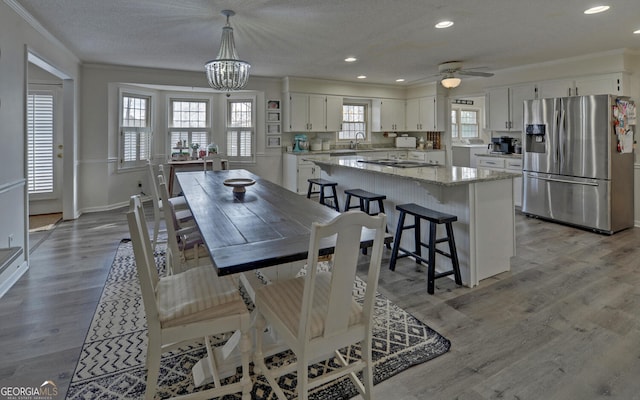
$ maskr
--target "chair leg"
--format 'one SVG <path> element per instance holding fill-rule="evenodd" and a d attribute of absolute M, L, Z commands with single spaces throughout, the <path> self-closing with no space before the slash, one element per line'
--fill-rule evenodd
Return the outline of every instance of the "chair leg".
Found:
<path fill-rule="evenodd" d="M 146 362 L 147 370 L 147 375 L 145 395 L 145 400 L 150 400 L 154 399 L 157 389 L 161 356 L 161 345 L 159 335 L 150 333 L 149 332 Z"/>
<path fill-rule="evenodd" d="M 346 211 L 348 211 L 350 208 L 351 194 L 347 193 L 346 196 L 345 204 L 344 209 Z"/>
<path fill-rule="evenodd" d="M 434 222 L 430 222 L 429 250 L 428 269 L 428 294 L 434 294 L 435 272 L 436 236 L 436 225 Z"/>
<path fill-rule="evenodd" d="M 363 378 L 362 383 L 364 387 L 364 394 L 363 396 L 364 400 L 372 400 L 373 396 L 372 395 L 374 383 L 373 376 L 373 369 L 372 365 L 373 361 L 371 356 L 372 354 L 372 345 L 371 336 L 361 342 L 361 355 L 362 359 L 366 364 L 363 370 Z"/>
<path fill-rule="evenodd" d="M 399 248 L 400 246 L 400 242 L 406 214 L 404 211 L 400 211 L 400 213 L 396 230 L 394 238 L 394 242 L 390 262 L 389 269 L 394 272 L 395 269 Z"/>
<path fill-rule="evenodd" d="M 159 232 L 160 224 L 160 210 L 156 208 L 154 208 L 154 225 L 152 247 L 153 245 L 153 251 L 155 252 L 157 245 L 157 240 Z"/>
<path fill-rule="evenodd" d="M 461 275 L 459 265 L 459 261 L 454 237 L 453 228 L 451 223 L 446 223 L 446 229 L 448 238 L 450 253 L 451 255 L 452 265 L 454 272 L 455 281 L 457 285 L 462 285 Z"/>
<path fill-rule="evenodd" d="M 414 215 L 414 223 L 415 227 L 414 230 L 415 252 L 418 256 L 422 256 L 421 235 L 421 219 L 418 217 Z M 416 264 L 421 264 L 421 262 L 417 257 L 415 260 Z"/>
<path fill-rule="evenodd" d="M 241 360 L 242 370 L 242 376 L 241 381 L 243 389 L 242 392 L 242 400 L 251 400 L 251 392 L 253 385 L 250 375 L 249 370 L 250 354 L 252 345 L 252 341 L 250 335 L 248 331 L 249 327 L 245 327 L 240 343 Z"/>
<path fill-rule="evenodd" d="M 309 360 L 305 356 L 299 357 L 296 354 L 297 362 L 297 400 L 308 400 L 309 383 L 308 370 L 307 368 Z"/>

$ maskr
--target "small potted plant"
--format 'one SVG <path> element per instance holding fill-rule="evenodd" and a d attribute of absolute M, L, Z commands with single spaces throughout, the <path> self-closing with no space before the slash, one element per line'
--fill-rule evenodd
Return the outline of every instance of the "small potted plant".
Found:
<path fill-rule="evenodd" d="M 200 146 L 198 143 L 191 143 L 192 153 L 192 157 L 193 159 L 197 159 L 198 157 L 198 150 Z"/>

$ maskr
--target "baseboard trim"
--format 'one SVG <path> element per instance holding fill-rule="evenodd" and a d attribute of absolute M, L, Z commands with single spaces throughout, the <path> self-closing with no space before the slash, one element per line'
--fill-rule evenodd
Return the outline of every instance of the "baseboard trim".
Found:
<path fill-rule="evenodd" d="M 24 274 L 29 268 L 28 262 L 25 260 L 9 277 L 9 278 L 0 284 L 0 300 L 11 288 Z"/>

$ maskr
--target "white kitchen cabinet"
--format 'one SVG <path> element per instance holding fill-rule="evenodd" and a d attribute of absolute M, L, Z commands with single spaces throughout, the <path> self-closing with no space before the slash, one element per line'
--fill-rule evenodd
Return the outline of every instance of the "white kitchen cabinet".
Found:
<path fill-rule="evenodd" d="M 296 93 L 290 93 L 284 96 L 284 130 L 292 132 L 335 132 L 340 130 L 340 125 L 342 114 L 342 98 L 337 96 L 316 95 Z"/>
<path fill-rule="evenodd" d="M 439 96 L 427 96 L 427 97 L 412 99 L 406 101 L 406 127 L 407 131 L 429 132 L 436 131 L 444 131 L 444 114 L 443 107 L 445 106 L 444 99 Z"/>
<path fill-rule="evenodd" d="M 374 100 L 372 106 L 372 131 L 376 132 L 387 131 L 405 131 L 405 110 L 406 108 L 404 100 L 386 99 L 382 99 L 380 100 Z"/>
<path fill-rule="evenodd" d="M 431 164 L 444 165 L 445 163 L 445 152 L 440 150 L 436 150 L 432 151 L 408 151 L 407 158 L 409 160 L 426 162 Z"/>
<path fill-rule="evenodd" d="M 491 88 L 487 90 L 489 130 L 498 131 L 509 131 L 522 132 L 523 128 L 524 100 L 536 99 L 536 86 L 533 84 L 525 84 L 506 87 Z"/>
<path fill-rule="evenodd" d="M 539 90 L 539 98 L 565 97 L 569 96 L 590 95 L 602 94 L 625 95 L 629 94 L 628 83 L 629 80 L 625 73 L 611 73 L 609 74 L 600 74 L 568 79 L 552 80 L 540 82 L 538 85 Z"/>
<path fill-rule="evenodd" d="M 478 165 L 478 159 L 477 154 L 487 154 L 487 145 L 464 145 L 460 146 L 452 145 L 452 165 L 455 166 L 476 168 Z"/>
<path fill-rule="evenodd" d="M 522 173 L 522 167 L 523 163 L 521 158 L 499 157 L 478 157 L 478 168 L 493 169 L 491 170 L 514 172 Z M 513 184 L 514 202 L 515 206 L 522 207 L 522 176 L 513 178 Z"/>
<path fill-rule="evenodd" d="M 299 155 L 287 153 L 283 155 L 283 186 L 289 190 L 301 194 L 306 194 L 308 189 L 308 184 L 307 180 L 313 178 L 319 178 L 321 175 L 321 169 L 311 161 L 307 161 L 306 159 L 324 157 L 322 156 Z"/>

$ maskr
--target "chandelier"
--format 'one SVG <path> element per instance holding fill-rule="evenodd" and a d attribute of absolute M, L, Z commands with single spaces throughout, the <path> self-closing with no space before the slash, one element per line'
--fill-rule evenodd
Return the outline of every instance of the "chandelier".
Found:
<path fill-rule="evenodd" d="M 229 91 L 242 89 L 248 83 L 250 64 L 239 59 L 235 47 L 233 33 L 233 29 L 230 25 L 229 21 L 229 17 L 235 15 L 235 12 L 231 10 L 224 10 L 220 13 L 226 17 L 226 24 L 223 28 L 221 43 L 217 58 L 206 63 L 205 68 L 209 84 L 214 89 L 225 91 Z"/>
<path fill-rule="evenodd" d="M 444 76 L 444 77 L 441 81 L 442 86 L 446 88 L 454 88 L 460 85 L 461 81 L 461 79 L 453 76 L 453 74 L 448 74 Z"/>

